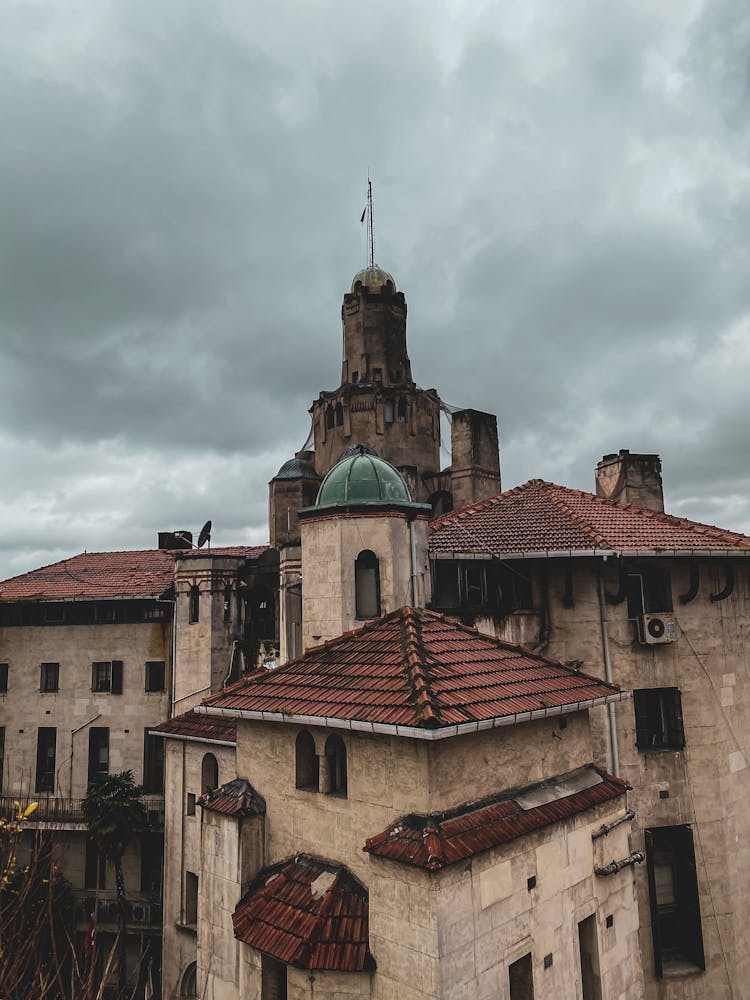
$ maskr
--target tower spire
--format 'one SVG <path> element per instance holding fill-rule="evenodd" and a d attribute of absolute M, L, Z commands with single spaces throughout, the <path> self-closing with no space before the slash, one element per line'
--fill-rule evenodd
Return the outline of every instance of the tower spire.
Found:
<path fill-rule="evenodd" d="M 374 254 L 374 233 L 373 206 L 372 183 L 368 172 L 368 200 L 367 204 L 368 216 L 368 238 L 369 266 L 373 268 L 375 263 Z"/>

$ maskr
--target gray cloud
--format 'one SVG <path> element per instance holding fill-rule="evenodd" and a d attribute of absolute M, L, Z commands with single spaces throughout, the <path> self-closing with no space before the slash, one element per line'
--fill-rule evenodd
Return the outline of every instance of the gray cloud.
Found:
<path fill-rule="evenodd" d="M 267 480 L 307 435 L 309 401 L 339 380 L 341 295 L 364 256 L 359 217 L 368 165 L 376 181 L 377 255 L 408 295 L 410 351 L 416 378 L 454 403 L 494 410 L 501 420 L 505 485 L 538 475 L 590 489 L 597 457 L 620 446 L 662 453 L 668 502 L 680 513 L 750 531 L 746 382 L 748 367 L 748 80 L 750 19 L 739 0 L 681 3 L 479 5 L 386 3 L 366 23 L 340 2 L 193 5 L 79 1 L 44 13 L 27 4 L 9 3 L 0 45 L 0 417 L 3 478 L 0 577 L 82 548 L 146 547 L 164 526 L 196 527 L 211 515 L 224 542 L 264 537 Z"/>

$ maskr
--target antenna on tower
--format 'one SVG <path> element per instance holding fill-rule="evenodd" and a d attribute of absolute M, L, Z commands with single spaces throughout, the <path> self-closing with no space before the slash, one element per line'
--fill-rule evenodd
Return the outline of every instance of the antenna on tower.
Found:
<path fill-rule="evenodd" d="M 374 233 L 373 210 L 373 206 L 372 183 L 368 174 L 368 200 L 367 204 L 368 216 L 368 222 L 369 266 L 373 268 L 375 264 L 374 253 Z"/>

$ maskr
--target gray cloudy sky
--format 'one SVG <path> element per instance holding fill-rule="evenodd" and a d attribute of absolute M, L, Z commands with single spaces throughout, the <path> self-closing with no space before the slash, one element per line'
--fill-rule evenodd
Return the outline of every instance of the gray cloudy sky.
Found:
<path fill-rule="evenodd" d="M 266 540 L 267 480 L 306 438 L 310 400 L 340 380 L 340 298 L 366 255 L 359 222 L 369 166 L 376 185 L 377 257 L 408 295 L 410 352 L 415 379 L 450 402 L 499 413 L 504 487 L 538 476 L 590 490 L 597 458 L 623 446 L 662 454 L 669 510 L 750 532 L 749 410 L 750 8 L 745 0 L 668 0 L 472 2 L 453 0 L 388 0 L 369 7 L 330 0 L 159 0 L 72 0 L 64 4 L 0 0 L 0 467 L 0 578 L 82 550 L 153 546 L 159 528 L 192 527 L 213 518 L 216 543 Z"/>

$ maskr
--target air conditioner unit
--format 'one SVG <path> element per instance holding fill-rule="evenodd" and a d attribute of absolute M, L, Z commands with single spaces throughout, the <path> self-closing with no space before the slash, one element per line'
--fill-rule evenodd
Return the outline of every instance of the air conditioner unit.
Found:
<path fill-rule="evenodd" d="M 668 613 L 645 613 L 638 617 L 638 636 L 640 643 L 648 645 L 670 643 L 677 639 L 677 629 L 674 617 Z"/>

